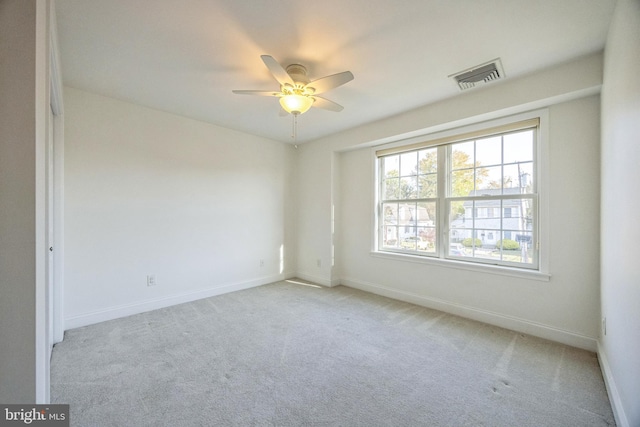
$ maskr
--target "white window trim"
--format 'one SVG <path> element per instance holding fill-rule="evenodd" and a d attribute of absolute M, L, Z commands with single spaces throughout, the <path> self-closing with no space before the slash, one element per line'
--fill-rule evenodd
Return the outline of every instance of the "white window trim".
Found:
<path fill-rule="evenodd" d="M 371 148 L 371 163 L 373 180 L 372 184 L 373 198 L 372 215 L 371 256 L 388 259 L 486 273 L 543 281 L 549 281 L 551 276 L 549 268 L 549 155 L 548 109 L 541 109 L 459 127 L 455 127 L 436 133 L 421 135 L 407 139 L 401 139 Z M 379 225 L 377 212 L 379 203 L 379 172 L 377 151 L 396 148 L 419 143 L 424 143 L 461 134 L 465 134 L 534 118 L 539 118 L 538 140 L 536 146 L 536 163 L 538 202 L 538 269 L 532 269 L 471 262 L 386 251 L 378 250 L 378 239 Z"/>

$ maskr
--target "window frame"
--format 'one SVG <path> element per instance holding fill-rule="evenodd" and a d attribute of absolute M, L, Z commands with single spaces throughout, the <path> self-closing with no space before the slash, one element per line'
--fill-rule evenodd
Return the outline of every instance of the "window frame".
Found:
<path fill-rule="evenodd" d="M 398 140 L 373 147 L 372 151 L 374 177 L 373 184 L 374 189 L 373 230 L 371 255 L 377 257 L 477 271 L 548 281 L 550 277 L 548 270 L 548 214 L 547 210 L 548 190 L 548 111 L 543 109 L 459 127 L 455 127 L 435 133 L 425 133 L 421 136 Z M 511 125 L 532 120 L 537 120 L 533 152 L 534 178 L 535 187 L 532 198 L 529 194 L 524 198 L 531 198 L 536 212 L 532 226 L 536 235 L 532 243 L 536 257 L 531 265 L 521 263 L 497 262 L 491 259 L 467 258 L 448 255 L 450 242 L 449 233 L 449 207 L 452 198 L 444 191 L 449 179 L 446 156 L 440 154 L 448 147 L 458 142 L 480 139 L 484 136 L 515 132 L 519 130 L 508 130 Z M 438 185 L 436 234 L 438 243 L 434 254 L 419 253 L 415 250 L 409 250 L 382 248 L 382 235 L 384 224 L 379 213 L 382 208 L 382 187 L 380 159 L 384 156 L 434 147 L 438 148 Z M 502 217 L 505 208 L 502 204 L 497 210 Z M 499 234 L 506 230 L 490 230 Z M 505 131 L 495 131 L 495 128 L 505 128 Z M 502 195 L 498 198 L 504 200 L 506 196 Z M 511 197 L 522 198 L 515 195 Z"/>

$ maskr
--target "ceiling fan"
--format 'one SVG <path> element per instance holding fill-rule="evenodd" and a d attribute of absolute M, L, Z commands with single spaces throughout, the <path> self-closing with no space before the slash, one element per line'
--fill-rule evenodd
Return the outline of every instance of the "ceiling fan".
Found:
<path fill-rule="evenodd" d="M 261 58 L 273 76 L 280 85 L 280 91 L 248 90 L 233 90 L 234 94 L 255 95 L 276 97 L 280 99 L 280 104 L 285 111 L 295 116 L 302 114 L 309 110 L 311 106 L 331 111 L 339 112 L 343 110 L 343 106 L 317 95 L 342 85 L 354 79 L 353 73 L 346 71 L 310 81 L 307 75 L 307 69 L 301 64 L 292 64 L 284 68 L 271 56 L 262 54 Z"/>

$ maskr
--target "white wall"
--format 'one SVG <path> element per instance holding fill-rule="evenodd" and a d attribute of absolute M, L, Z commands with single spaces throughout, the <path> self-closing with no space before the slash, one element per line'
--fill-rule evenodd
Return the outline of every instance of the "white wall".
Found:
<path fill-rule="evenodd" d="M 292 179 L 295 149 L 291 146 L 178 116 L 65 87 L 65 264 L 65 305 L 66 327 L 70 328 L 172 304 L 271 282 L 294 274 L 294 188 Z M 156 274 L 157 285 L 148 288 L 145 277 Z"/>
<path fill-rule="evenodd" d="M 2 243 L 0 261 L 0 343 L 0 402 L 35 402 L 35 203 L 36 179 L 35 164 L 35 42 L 36 2 L 6 1 L 0 4 L 0 64 L 0 168 L 0 239 Z"/>
<path fill-rule="evenodd" d="M 598 260 L 599 256 L 599 91 L 602 80 L 602 55 L 596 54 L 539 73 L 478 90 L 398 116 L 303 145 L 300 149 L 298 271 L 299 275 L 327 285 L 340 283 L 447 311 L 586 348 L 595 350 L 599 324 Z M 549 262 L 551 279 L 546 282 L 372 257 L 373 166 L 369 146 L 388 141 L 395 135 L 412 136 L 420 132 L 424 134 L 473 122 L 537 108 L 549 105 L 550 163 L 550 224 L 548 229 L 551 239 Z M 337 226 L 336 267 L 323 264 L 317 268 L 316 260 L 331 257 L 331 203 L 337 203 Z"/>
<path fill-rule="evenodd" d="M 602 102 L 602 217 L 601 281 L 602 316 L 606 318 L 606 334 L 601 337 L 600 360 L 605 362 L 610 395 L 619 426 L 640 426 L 640 223 L 637 216 L 640 208 L 640 111 L 640 0 L 618 0 L 609 33 L 605 53 L 605 69 Z"/>
<path fill-rule="evenodd" d="M 300 146 L 299 150 L 300 154 L 298 166 L 298 211 L 297 235 L 298 239 L 297 250 L 297 276 L 327 286 L 332 286 L 331 245 L 332 240 L 331 219 L 332 189 L 332 153 L 320 144 L 309 143 Z"/>
<path fill-rule="evenodd" d="M 46 316 L 47 298 L 45 272 L 46 238 L 45 208 L 45 152 L 49 103 L 49 35 L 50 2 L 46 0 L 8 0 L 0 2 L 0 116 L 0 372 L 0 403 L 46 403 L 48 399 L 49 349 L 46 341 L 48 324 Z"/>
<path fill-rule="evenodd" d="M 576 345 L 589 345 L 589 341 L 579 337 L 590 337 L 593 350 L 598 331 L 599 294 L 598 290 L 599 172 L 599 97 L 593 96 L 554 106 L 549 109 L 550 133 L 550 214 L 549 270 L 552 276 L 549 281 L 541 281 L 375 257 L 370 255 L 372 241 L 374 176 L 371 149 L 367 148 L 343 153 L 340 160 L 340 178 L 343 183 L 340 200 L 340 241 L 339 254 L 341 279 L 345 284 L 371 290 L 471 317 L 483 316 L 481 320 L 492 321 L 491 315 L 508 317 L 513 322 L 520 318 L 521 324 L 515 327 L 521 330 L 531 323 L 538 327 L 530 332 L 541 334 L 541 326 L 577 335 Z"/>

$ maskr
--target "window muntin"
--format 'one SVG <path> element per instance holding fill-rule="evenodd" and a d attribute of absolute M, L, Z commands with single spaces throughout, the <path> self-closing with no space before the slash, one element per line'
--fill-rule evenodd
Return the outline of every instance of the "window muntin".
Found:
<path fill-rule="evenodd" d="M 378 250 L 449 259 L 534 269 L 538 269 L 537 230 L 538 201 L 536 165 L 537 119 L 533 126 L 529 120 L 523 128 L 487 135 L 477 134 L 471 139 L 460 140 L 435 146 L 414 145 L 410 151 L 387 149 L 379 153 L 379 185 Z"/>

